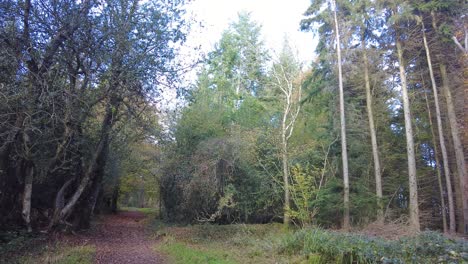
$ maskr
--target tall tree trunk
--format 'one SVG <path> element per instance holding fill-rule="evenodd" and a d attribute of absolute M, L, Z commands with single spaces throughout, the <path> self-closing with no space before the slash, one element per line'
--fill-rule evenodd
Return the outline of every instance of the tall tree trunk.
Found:
<path fill-rule="evenodd" d="M 283 118 L 283 122 L 282 145 L 282 158 L 283 172 L 284 194 L 284 215 L 283 222 L 285 225 L 289 225 L 290 221 L 289 213 L 290 207 L 290 201 L 289 180 L 289 172 L 288 161 L 287 148 L 286 127 L 286 114 L 284 118 Z"/>
<path fill-rule="evenodd" d="M 376 189 L 376 194 L 378 201 L 377 222 L 381 224 L 385 223 L 384 222 L 383 201 L 382 181 L 381 174 L 380 161 L 377 140 L 373 114 L 373 107 L 370 83 L 369 70 L 367 52 L 364 39 L 362 42 L 364 67 L 364 73 L 366 94 L 367 112 L 368 114 L 369 128 L 371 139 L 372 150 L 374 165 L 374 169 Z"/>
<path fill-rule="evenodd" d="M 280 61 L 273 69 L 273 73 L 277 83 L 273 84 L 280 89 L 284 96 L 284 110 L 281 123 L 281 151 L 283 175 L 284 195 L 284 216 L 283 221 L 286 226 L 289 225 L 290 221 L 289 211 L 291 206 L 290 191 L 289 178 L 288 145 L 288 141 L 292 135 L 295 122 L 300 111 L 301 105 L 300 106 L 302 89 L 301 85 L 296 86 L 295 81 L 299 76 L 299 72 L 288 72 L 289 68 L 281 63 L 284 63 Z M 296 98 L 294 93 L 298 93 Z"/>
<path fill-rule="evenodd" d="M 442 182 L 441 163 L 439 157 L 439 153 L 437 144 L 436 140 L 436 136 L 432 120 L 432 116 L 428 98 L 427 93 L 428 92 L 424 92 L 427 107 L 429 123 L 431 128 L 432 140 L 434 151 L 434 157 L 436 164 L 436 169 L 437 177 L 439 188 L 442 211 L 442 215 L 443 231 L 445 233 L 447 233 L 448 229 L 447 222 L 446 210 L 446 206 L 444 196 L 444 191 Z"/>
<path fill-rule="evenodd" d="M 340 113 L 341 144 L 342 152 L 343 183 L 344 187 L 344 203 L 343 226 L 344 230 L 350 230 L 350 218 L 349 195 L 349 185 L 348 162 L 347 152 L 346 131 L 345 117 L 344 96 L 344 92 L 342 76 L 341 50 L 340 43 L 340 36 L 337 15 L 336 9 L 337 9 L 335 0 L 332 1 L 335 26 L 335 30 L 337 51 L 338 69 L 339 91 Z"/>
<path fill-rule="evenodd" d="M 33 182 L 34 168 L 30 162 L 26 162 L 26 173 L 24 183 L 23 201 L 22 204 L 23 205 L 22 210 L 22 214 L 23 220 L 24 220 L 28 230 L 28 232 L 32 232 L 31 221 L 31 201 Z"/>
<path fill-rule="evenodd" d="M 414 147 L 412 124 L 409 97 L 408 93 L 406 75 L 403 57 L 403 52 L 401 42 L 397 33 L 396 40 L 396 45 L 398 56 L 398 60 L 401 83 L 402 97 L 404 112 L 405 127 L 407 146 L 408 171 L 409 183 L 409 214 L 410 226 L 414 229 L 418 231 L 420 230 L 419 214 L 418 201 L 418 190 L 416 170 L 415 152 Z"/>
<path fill-rule="evenodd" d="M 450 127 L 455 153 L 456 158 L 457 170 L 459 181 L 460 189 L 460 193 L 462 204 L 463 213 L 459 217 L 463 217 L 463 221 L 464 227 L 460 227 L 460 231 L 464 232 L 465 234 L 468 233 L 468 189 L 466 165 L 465 158 L 463 150 L 463 145 L 461 141 L 455 109 L 451 92 L 449 87 L 449 83 L 446 70 L 446 66 L 442 63 L 440 63 L 439 66 L 441 72 L 442 82 L 442 89 L 444 96 L 446 100 L 447 110 Z"/>
<path fill-rule="evenodd" d="M 433 71 L 432 64 L 429 47 L 427 41 L 425 30 L 424 23 L 422 23 L 422 29 L 423 41 L 425 49 L 428 65 L 431 82 L 433 90 L 434 100 L 435 105 L 437 126 L 439 138 L 439 144 L 440 144 L 443 161 L 443 165 L 447 188 L 448 197 L 449 215 L 449 233 L 456 233 L 455 208 L 453 198 L 453 194 L 451 184 L 451 180 L 449 164 L 443 128 L 441 117 L 437 87 Z"/>

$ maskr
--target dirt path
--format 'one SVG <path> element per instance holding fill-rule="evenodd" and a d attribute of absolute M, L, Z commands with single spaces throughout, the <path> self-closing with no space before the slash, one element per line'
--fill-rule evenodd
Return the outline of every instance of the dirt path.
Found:
<path fill-rule="evenodd" d="M 125 263 L 140 264 L 164 263 L 162 256 L 157 254 L 154 250 L 155 241 L 150 239 L 144 225 L 145 214 L 139 212 L 119 212 L 118 214 L 105 216 L 93 229 L 92 231 L 85 234 L 78 235 L 80 240 L 85 243 L 95 245 L 96 251 L 95 263 L 100 264 L 123 264 Z"/>

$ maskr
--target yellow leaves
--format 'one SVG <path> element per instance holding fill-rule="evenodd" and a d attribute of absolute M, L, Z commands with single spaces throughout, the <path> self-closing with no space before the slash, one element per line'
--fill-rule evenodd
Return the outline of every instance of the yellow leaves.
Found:
<path fill-rule="evenodd" d="M 291 167 L 291 183 L 290 190 L 292 199 L 294 206 L 288 210 L 288 214 L 294 219 L 298 221 L 301 226 L 309 225 L 312 221 L 314 217 L 317 213 L 317 208 L 312 207 L 312 203 L 316 196 L 318 189 L 320 178 L 320 170 L 315 168 L 309 168 L 308 166 L 304 168 L 299 164 L 297 164 Z"/>

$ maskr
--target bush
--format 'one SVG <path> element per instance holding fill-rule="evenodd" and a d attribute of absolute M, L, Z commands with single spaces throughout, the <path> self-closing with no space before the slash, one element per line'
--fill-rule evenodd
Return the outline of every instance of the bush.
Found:
<path fill-rule="evenodd" d="M 300 254 L 306 257 L 320 255 L 320 263 L 428 263 L 465 263 L 468 259 L 468 245 L 465 241 L 449 239 L 435 232 L 424 232 L 417 236 L 391 241 L 378 238 L 371 238 L 362 235 L 337 233 L 320 229 L 302 229 L 292 234 L 284 239 L 279 248 L 280 253 L 291 254 Z"/>

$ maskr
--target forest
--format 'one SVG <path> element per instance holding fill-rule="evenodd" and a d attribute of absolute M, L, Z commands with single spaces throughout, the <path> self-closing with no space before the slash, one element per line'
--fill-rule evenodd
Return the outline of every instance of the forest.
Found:
<path fill-rule="evenodd" d="M 175 255 L 174 263 L 463 263 L 468 262 L 468 114 L 468 6 L 465 0 L 312 0 L 297 27 L 318 41 L 311 65 L 302 63 L 286 34 L 280 51 L 269 50 L 263 41 L 262 25 L 244 11 L 223 32 L 211 51 L 192 60 L 181 58 L 181 51 L 196 20 L 186 17 L 185 0 L 2 0 L 0 8 L 0 263 L 21 251 L 30 250 L 28 242 L 52 236 L 76 237 L 83 230 L 93 230 L 96 221 L 106 228 L 107 219 L 134 219 L 139 224 L 141 219 L 154 230 L 157 260 L 135 260 L 123 263 L 166 263 L 164 255 Z M 103 254 L 86 244 L 77 253 Z M 238 253 L 221 253 L 223 243 L 237 249 Z M 175 94 L 172 101 L 163 100 L 161 95 L 169 90 Z M 43 263 L 89 263 L 82 259 L 75 262 L 54 262 L 49 259 Z M 185 77 L 188 72 L 196 72 L 196 77 L 188 82 Z M 133 243 L 153 243 L 150 239 Z M 94 263 L 120 263 L 102 260 Z"/>

